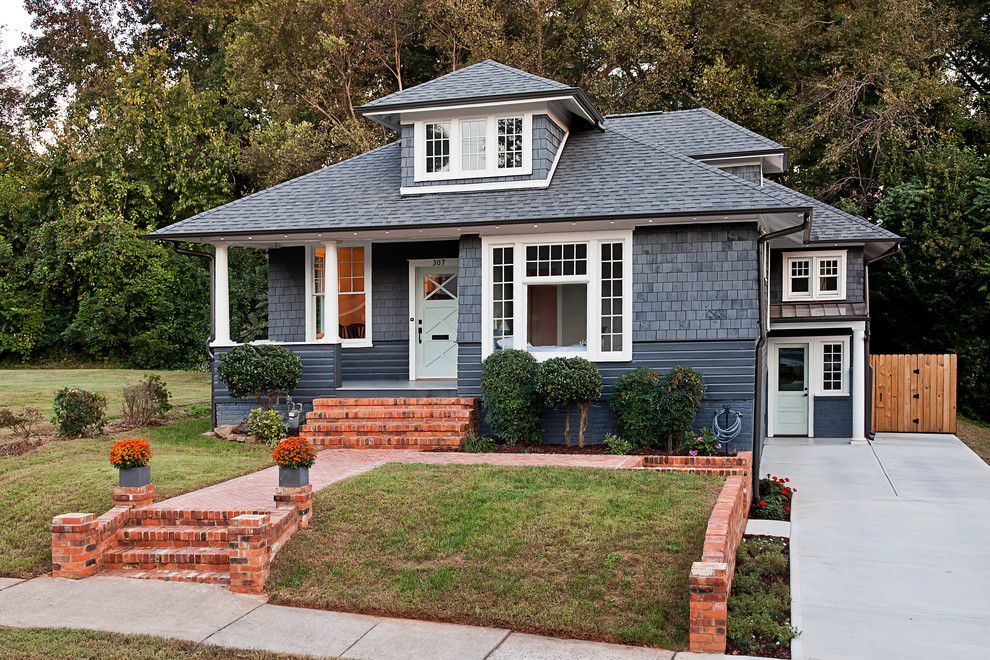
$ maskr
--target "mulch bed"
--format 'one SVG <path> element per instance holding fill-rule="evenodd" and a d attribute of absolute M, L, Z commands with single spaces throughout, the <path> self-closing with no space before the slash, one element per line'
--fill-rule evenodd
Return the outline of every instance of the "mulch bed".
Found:
<path fill-rule="evenodd" d="M 10 457 L 23 455 L 46 444 L 45 440 L 40 438 L 36 438 L 32 440 L 17 439 L 0 444 L 0 457 Z"/>
<path fill-rule="evenodd" d="M 569 447 L 562 444 L 547 444 L 531 446 L 523 446 L 519 445 L 513 446 L 499 444 L 491 453 L 516 454 L 564 454 L 587 455 L 610 455 L 608 446 L 603 444 L 587 445 L 583 448 L 575 445 Z M 641 456 L 688 456 L 687 451 L 680 451 L 668 452 L 655 449 L 632 450 L 626 455 Z M 468 453 L 459 447 L 440 447 L 424 450 L 425 452 L 458 453 Z"/>

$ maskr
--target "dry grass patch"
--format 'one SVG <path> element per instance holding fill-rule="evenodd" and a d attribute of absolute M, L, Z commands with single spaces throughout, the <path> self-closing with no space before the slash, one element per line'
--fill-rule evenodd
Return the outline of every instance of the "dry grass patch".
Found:
<path fill-rule="evenodd" d="M 52 658 L 99 660 L 170 660 L 176 658 L 185 658 L 197 660 L 302 660 L 311 656 L 291 655 L 233 649 L 184 641 L 172 640 L 143 635 L 121 634 L 60 628 L 30 628 L 24 629 L 0 627 L 0 660 L 48 660 Z"/>
<path fill-rule="evenodd" d="M 123 434 L 111 434 L 95 439 L 76 439 L 50 442 L 23 455 L 0 456 L 0 576 L 26 577 L 50 570 L 51 554 L 51 537 L 48 528 L 54 515 L 70 512 L 89 512 L 101 514 L 113 507 L 112 493 L 117 480 L 117 471 L 109 463 L 109 451 L 114 442 L 125 437 L 140 437 L 150 441 L 155 455 L 150 464 L 158 501 L 267 467 L 271 464 L 270 450 L 263 446 L 232 443 L 200 436 L 209 429 L 209 419 L 193 419 L 148 429 L 133 430 Z"/>
<path fill-rule="evenodd" d="M 958 417 L 957 420 L 957 436 L 987 463 L 990 464 L 990 424 Z"/>
<path fill-rule="evenodd" d="M 691 563 L 700 557 L 707 521 L 723 481 L 722 477 L 584 468 L 406 465 L 390 464 L 322 490 L 315 499 L 313 525 L 292 537 L 276 558 L 267 586 L 275 603 L 512 628 L 528 632 L 684 649 L 688 638 L 688 575 Z"/>

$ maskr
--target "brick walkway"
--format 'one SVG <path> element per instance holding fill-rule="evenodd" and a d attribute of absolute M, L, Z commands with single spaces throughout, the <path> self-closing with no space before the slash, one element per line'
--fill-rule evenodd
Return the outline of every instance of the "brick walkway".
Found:
<path fill-rule="evenodd" d="M 442 464 L 484 464 L 514 466 L 556 466 L 589 467 L 620 469 L 635 467 L 641 465 L 642 457 L 618 456 L 534 454 L 476 454 L 383 449 L 336 449 L 319 452 L 316 464 L 310 470 L 310 480 L 315 491 L 331 484 L 391 462 Z M 173 509 L 202 509 L 233 510 L 275 508 L 273 494 L 278 479 L 276 466 L 156 503 L 152 508 Z"/>

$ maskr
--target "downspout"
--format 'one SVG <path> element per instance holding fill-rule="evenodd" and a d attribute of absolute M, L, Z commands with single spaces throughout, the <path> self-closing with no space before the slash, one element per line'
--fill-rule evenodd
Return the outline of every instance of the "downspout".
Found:
<path fill-rule="evenodd" d="M 179 254 L 204 258 L 209 261 L 210 283 L 210 334 L 206 344 L 206 354 L 210 360 L 211 370 L 211 383 L 210 387 L 211 407 L 211 430 L 217 427 L 214 384 L 215 380 L 215 362 L 212 347 L 212 343 L 215 337 L 215 309 L 215 263 L 214 256 L 209 253 L 179 248 L 177 242 L 170 242 L 175 253 Z"/>
<path fill-rule="evenodd" d="M 768 245 L 770 240 L 802 231 L 806 236 L 810 230 L 812 216 L 810 211 L 805 211 L 800 225 L 765 234 L 759 237 L 757 246 L 759 277 L 759 334 L 755 352 L 754 403 L 754 420 L 752 480 L 752 499 L 758 502 L 762 440 L 765 430 L 763 423 L 764 408 L 763 391 L 764 380 L 763 376 L 764 370 L 760 359 L 766 346 L 768 331 L 767 325 L 769 301 L 769 275 L 765 287 L 763 277 L 768 268 L 769 249 Z"/>
<path fill-rule="evenodd" d="M 864 355 L 867 361 L 866 369 L 870 380 L 870 386 L 866 389 L 871 392 L 869 421 L 865 432 L 866 437 L 871 441 L 875 439 L 876 434 L 872 427 L 872 386 L 874 375 L 871 367 L 869 363 L 870 349 L 871 325 L 870 291 L 869 268 L 871 264 L 900 253 L 901 248 L 899 243 L 897 243 L 886 251 L 868 261 L 864 261 L 864 296 L 867 307 L 867 316 L 869 320 L 866 323 L 866 336 L 864 350 Z"/>

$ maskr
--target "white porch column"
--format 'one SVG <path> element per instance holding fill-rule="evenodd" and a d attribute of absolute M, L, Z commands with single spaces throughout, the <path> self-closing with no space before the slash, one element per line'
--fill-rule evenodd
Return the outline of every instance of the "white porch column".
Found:
<path fill-rule="evenodd" d="M 865 431 L 866 370 L 865 350 L 865 331 L 861 326 L 853 329 L 851 347 L 852 381 L 851 385 L 852 407 L 852 430 L 851 443 L 857 443 L 866 442 Z"/>
<path fill-rule="evenodd" d="M 214 299 L 214 330 L 215 334 L 214 345 L 231 345 L 230 329 L 228 249 L 227 244 L 217 244 L 215 248 Z"/>
<path fill-rule="evenodd" d="M 338 295 L 339 291 L 337 241 L 323 241 L 325 251 L 324 274 L 324 299 L 322 324 L 324 332 L 321 343 L 339 344 L 339 328 Z"/>

